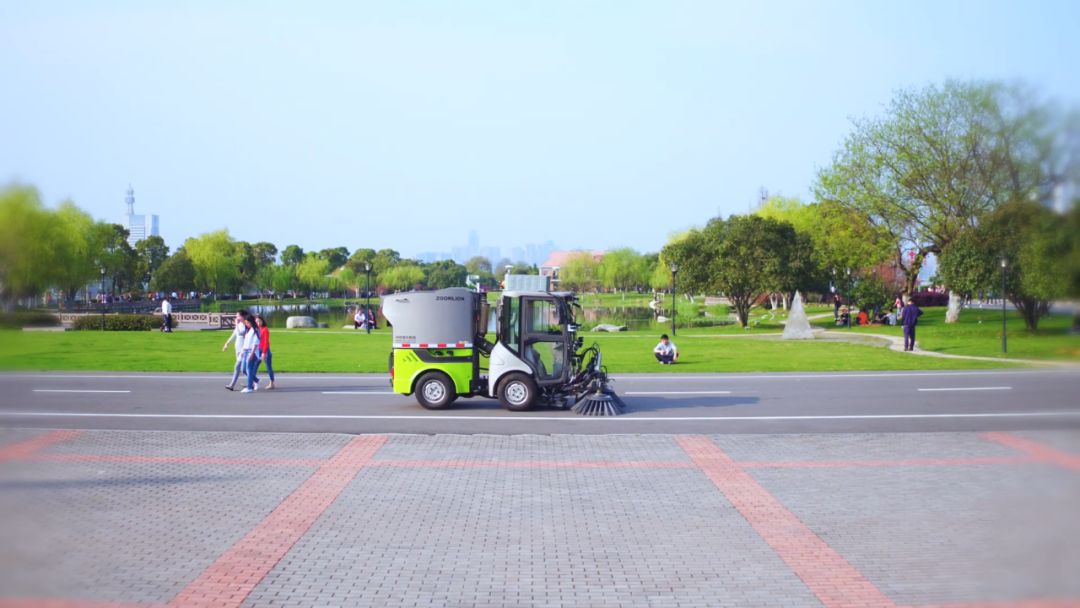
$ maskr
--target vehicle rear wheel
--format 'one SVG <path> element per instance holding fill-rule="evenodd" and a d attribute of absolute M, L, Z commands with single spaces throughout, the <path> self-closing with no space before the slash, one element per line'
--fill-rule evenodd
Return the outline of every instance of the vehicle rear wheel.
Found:
<path fill-rule="evenodd" d="M 424 408 L 434 410 L 443 409 L 449 406 L 456 398 L 456 389 L 452 381 L 446 374 L 436 371 L 424 373 L 417 381 L 415 391 L 416 399 Z"/>
<path fill-rule="evenodd" d="M 535 381 L 528 375 L 521 373 L 512 373 L 500 382 L 498 393 L 499 400 L 505 408 L 511 411 L 526 411 L 532 408 L 537 400 L 538 391 Z"/>

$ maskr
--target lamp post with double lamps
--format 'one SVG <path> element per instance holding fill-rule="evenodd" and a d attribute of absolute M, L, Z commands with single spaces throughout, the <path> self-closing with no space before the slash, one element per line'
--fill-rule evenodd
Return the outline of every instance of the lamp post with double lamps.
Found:
<path fill-rule="evenodd" d="M 672 280 L 672 304 L 671 327 L 671 336 L 674 338 L 676 334 L 676 276 L 678 269 L 678 265 L 674 262 L 672 262 L 669 267 L 671 272 Z"/>

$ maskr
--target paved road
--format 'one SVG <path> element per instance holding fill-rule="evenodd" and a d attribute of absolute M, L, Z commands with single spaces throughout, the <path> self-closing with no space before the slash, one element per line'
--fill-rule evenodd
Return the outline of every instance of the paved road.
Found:
<path fill-rule="evenodd" d="M 628 413 L 617 418 L 590 418 L 555 409 L 521 413 L 505 412 L 494 399 L 460 399 L 452 410 L 427 412 L 410 397 L 391 394 L 385 375 L 280 375 L 278 391 L 243 394 L 224 391 L 224 374 L 0 373 L 0 426 L 100 429 L 373 433 L 607 434 L 620 433 L 749 433 L 967 431 L 1080 428 L 1080 372 L 1072 370 L 1011 370 L 975 372 L 886 372 L 797 374 L 635 375 L 616 377 L 615 388 L 628 404 Z"/>

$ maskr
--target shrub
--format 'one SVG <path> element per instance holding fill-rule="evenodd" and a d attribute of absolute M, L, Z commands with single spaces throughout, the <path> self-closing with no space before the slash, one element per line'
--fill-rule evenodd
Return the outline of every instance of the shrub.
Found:
<path fill-rule="evenodd" d="M 926 290 L 910 294 L 914 304 L 920 307 L 943 306 L 948 306 L 948 292 L 939 292 Z"/>
<path fill-rule="evenodd" d="M 44 327 L 57 326 L 61 324 L 58 317 L 54 314 L 50 312 L 40 311 L 20 311 L 12 313 L 0 313 L 0 328 Z"/>
<path fill-rule="evenodd" d="M 109 331 L 147 331 L 159 329 L 162 323 L 161 317 L 153 315 L 123 314 L 106 314 L 104 318 L 104 330 Z M 77 318 L 72 326 L 72 330 L 100 330 L 102 326 L 102 317 L 98 315 L 89 315 Z M 176 327 L 176 323 L 174 318 L 172 326 Z"/>

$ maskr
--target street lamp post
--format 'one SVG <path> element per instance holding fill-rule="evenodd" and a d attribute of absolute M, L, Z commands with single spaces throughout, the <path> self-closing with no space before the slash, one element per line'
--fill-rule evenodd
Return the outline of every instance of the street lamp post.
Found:
<path fill-rule="evenodd" d="M 851 322 L 853 314 L 853 301 L 852 297 L 853 285 L 851 271 L 850 267 L 846 269 L 847 278 L 846 287 L 847 291 L 848 309 L 849 309 L 846 322 L 847 329 L 851 329 Z"/>
<path fill-rule="evenodd" d="M 678 266 L 675 262 L 671 262 L 670 267 L 672 278 L 672 304 L 671 327 L 671 336 L 675 338 L 676 332 L 676 277 Z"/>
<path fill-rule="evenodd" d="M 1007 354 L 1006 320 L 1006 276 L 1007 260 L 1003 257 L 1000 262 L 1001 272 L 1001 294 L 1002 302 L 1001 306 L 1002 314 L 1002 352 Z"/>
<path fill-rule="evenodd" d="M 101 282 L 100 280 L 99 303 L 101 314 L 101 330 L 105 331 L 105 300 L 104 302 L 105 279 L 106 269 L 101 266 L 100 271 Z"/>
<path fill-rule="evenodd" d="M 370 280 L 372 265 L 370 261 L 366 261 L 364 265 L 366 275 L 365 298 L 365 306 L 366 308 L 365 312 L 373 317 L 375 315 L 371 315 L 370 300 Z M 375 323 L 375 318 L 368 319 L 367 328 L 367 333 L 370 334 L 371 328 Z"/>

